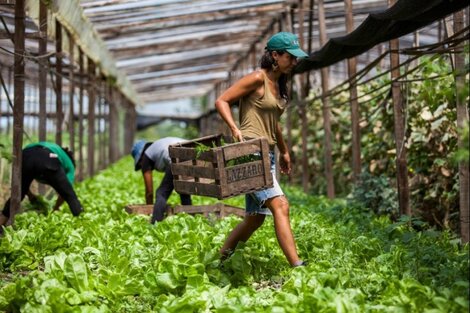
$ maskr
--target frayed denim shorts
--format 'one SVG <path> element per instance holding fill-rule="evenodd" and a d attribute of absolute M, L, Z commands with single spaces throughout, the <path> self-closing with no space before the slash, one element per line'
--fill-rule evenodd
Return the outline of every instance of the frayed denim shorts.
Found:
<path fill-rule="evenodd" d="M 246 215 L 255 215 L 257 214 L 272 215 L 271 211 L 265 206 L 265 201 L 271 198 L 278 196 L 284 195 L 284 194 L 276 178 L 275 173 L 276 166 L 275 161 L 275 156 L 273 151 L 269 152 L 271 168 L 271 173 L 273 177 L 273 187 L 261 190 L 245 195 Z"/>

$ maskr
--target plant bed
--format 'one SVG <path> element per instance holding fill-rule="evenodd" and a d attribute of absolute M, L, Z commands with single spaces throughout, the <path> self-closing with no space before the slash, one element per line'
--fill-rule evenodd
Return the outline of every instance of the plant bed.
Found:
<path fill-rule="evenodd" d="M 213 197 L 220 200 L 234 196 L 251 192 L 273 186 L 272 175 L 270 171 L 269 146 L 265 138 L 252 139 L 242 142 L 226 144 L 222 135 L 213 135 L 172 145 L 169 148 L 169 153 L 172 160 L 171 168 L 174 178 L 174 187 L 178 193 Z"/>
<path fill-rule="evenodd" d="M 213 205 L 199 205 L 195 206 L 191 205 L 177 205 L 173 208 L 168 206 L 167 212 L 167 216 L 174 215 L 180 213 L 186 213 L 191 215 L 200 214 L 204 215 L 205 217 L 209 217 L 209 215 L 213 215 L 219 218 L 222 218 L 231 214 L 233 214 L 242 217 L 245 215 L 245 210 L 241 208 L 229 205 L 222 203 L 218 203 Z M 134 214 L 151 215 L 153 211 L 153 205 L 139 204 L 130 204 L 125 207 L 126 212 L 130 214 Z"/>

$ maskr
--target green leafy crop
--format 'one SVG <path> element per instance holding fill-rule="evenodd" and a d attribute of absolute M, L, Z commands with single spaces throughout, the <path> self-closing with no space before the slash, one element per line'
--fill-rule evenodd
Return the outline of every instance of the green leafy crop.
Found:
<path fill-rule="evenodd" d="M 387 217 L 375 217 L 368 208 L 348 205 L 344 200 L 333 201 L 303 193 L 300 189 L 283 186 L 291 207 L 290 219 L 300 255 L 309 261 L 308 267 L 290 268 L 276 240 L 272 218 L 268 218 L 247 243 L 239 245 L 232 257 L 221 265 L 218 252 L 228 234 L 242 219 L 233 215 L 220 220 L 184 214 L 169 217 L 155 225 L 149 224 L 149 216 L 129 215 L 124 210 L 125 204 L 142 202 L 144 195 L 141 176 L 133 170 L 132 158 L 126 157 L 94 177 L 78 184 L 76 190 L 86 212 L 74 218 L 65 204 L 60 210 L 43 214 L 30 211 L 17 215 L 14 227 L 6 227 L 0 241 L 0 311 L 15 312 L 297 312 L 469 312 L 469 245 L 462 246 L 450 232 L 440 232 L 415 219 L 391 223 Z M 216 199 L 194 196 L 193 205 L 215 204 Z M 226 200 L 227 204 L 243 207 L 243 195 Z M 179 196 L 174 192 L 168 201 L 172 206 L 179 203 Z M 156 181 L 163 177 L 157 174 Z"/>

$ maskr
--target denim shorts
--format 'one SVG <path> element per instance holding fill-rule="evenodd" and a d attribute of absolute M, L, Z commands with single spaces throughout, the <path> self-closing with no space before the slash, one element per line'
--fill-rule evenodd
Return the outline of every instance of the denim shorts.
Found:
<path fill-rule="evenodd" d="M 274 151 L 269 153 L 270 159 L 271 169 L 271 173 L 273 177 L 273 187 L 261 190 L 245 195 L 246 215 L 255 215 L 257 214 L 272 215 L 271 211 L 264 205 L 265 201 L 271 198 L 278 196 L 284 195 L 284 194 L 275 176 L 275 168 L 276 168 Z"/>

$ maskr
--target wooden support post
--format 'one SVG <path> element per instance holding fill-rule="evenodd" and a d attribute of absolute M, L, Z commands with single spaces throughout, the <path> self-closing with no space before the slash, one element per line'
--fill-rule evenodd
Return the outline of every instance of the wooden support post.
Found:
<path fill-rule="evenodd" d="M 438 21 L 438 42 L 441 42 L 443 39 L 443 30 L 442 23 L 443 25 L 443 21 L 442 19 Z"/>
<path fill-rule="evenodd" d="M 420 43 L 420 41 L 419 30 L 418 30 L 414 32 L 414 38 L 413 47 L 419 47 Z"/>
<path fill-rule="evenodd" d="M 409 193 L 406 151 L 405 136 L 405 131 L 404 104 L 400 89 L 400 83 L 396 80 L 400 75 L 400 71 L 399 66 L 400 62 L 398 53 L 399 45 L 398 39 L 394 39 L 390 41 L 390 61 L 392 85 L 392 96 L 394 111 L 394 127 L 396 147 L 396 158 L 397 180 L 400 214 L 411 216 L 411 209 L 409 205 Z M 389 0 L 390 5 L 394 4 L 395 0 Z"/>
<path fill-rule="evenodd" d="M 314 0 L 310 0 L 309 2 L 308 25 L 308 36 L 307 40 L 308 40 L 307 48 L 307 52 L 309 55 L 312 53 L 313 37 L 313 30 L 314 10 Z M 311 87 L 310 76 L 310 71 L 306 71 L 306 88 L 307 92 L 309 92 Z"/>
<path fill-rule="evenodd" d="M 117 145 L 119 141 L 118 137 L 119 133 L 119 129 L 118 120 L 119 119 L 118 104 L 116 100 L 116 92 L 115 87 L 108 87 L 109 94 L 108 92 L 109 106 L 109 150 L 110 162 L 113 163 L 117 161 L 119 157 L 118 149 Z"/>
<path fill-rule="evenodd" d="M 335 190 L 333 173 L 332 150 L 332 146 L 331 142 L 332 138 L 331 132 L 330 111 L 328 97 L 324 95 L 329 89 L 329 69 L 326 67 L 321 69 L 322 91 L 323 115 L 324 122 L 325 142 L 324 148 L 325 156 L 325 175 L 327 182 L 327 195 L 330 199 L 335 197 Z M 325 12 L 324 7 L 323 0 L 318 0 L 318 14 L 320 38 L 320 42 L 322 46 L 326 44 L 327 38 L 326 33 Z"/>
<path fill-rule="evenodd" d="M 24 120 L 24 104 L 25 70 L 24 62 L 25 44 L 25 4 L 24 0 L 17 0 L 15 3 L 15 18 L 14 49 L 15 53 L 14 58 L 14 97 L 13 120 L 13 142 L 12 157 L 13 155 L 12 166 L 11 195 L 10 206 L 10 222 L 14 223 L 14 218 L 20 207 L 22 189 L 21 188 L 22 151 L 23 142 Z"/>
<path fill-rule="evenodd" d="M 11 67 L 8 67 L 8 76 L 7 89 L 6 91 L 8 99 L 9 97 L 9 92 L 14 88 L 12 88 L 14 83 L 13 79 L 14 73 L 14 68 L 13 71 Z M 6 134 L 10 134 L 11 128 L 11 118 L 8 117 L 7 120 Z M 8 104 L 7 106 L 7 114 L 9 110 L 10 111 Z M 11 102 L 9 98 L 9 103 Z"/>
<path fill-rule="evenodd" d="M 95 123 L 96 127 L 96 133 L 98 145 L 97 150 L 98 155 L 97 166 L 98 170 L 101 170 L 103 167 L 104 157 L 103 159 L 102 135 L 103 131 L 102 127 L 103 123 L 102 111 L 103 105 L 103 82 L 102 75 L 99 74 L 97 77 L 96 87 L 97 95 L 97 99 L 96 103 L 97 109 L 97 119 Z M 100 73 L 100 69 L 98 69 L 98 73 Z"/>
<path fill-rule="evenodd" d="M 30 117 L 30 121 L 32 121 L 34 114 L 31 101 L 33 94 L 33 85 L 25 79 L 25 107 L 25 111 L 24 113 L 25 117 Z M 34 125 L 30 124 L 32 129 L 33 129 Z"/>
<path fill-rule="evenodd" d="M 47 15 L 48 13 L 47 8 L 43 1 L 39 1 L 40 8 L 39 9 L 39 27 L 40 35 L 38 52 L 39 50 L 39 76 L 38 80 L 39 98 L 39 141 L 46 141 L 46 104 L 47 82 L 47 67 L 48 65 L 47 60 L 44 56 L 47 52 Z"/>
<path fill-rule="evenodd" d="M 351 113 L 352 142 L 352 161 L 353 179 L 356 184 L 361 171 L 361 158 L 360 135 L 360 128 L 359 121 L 360 117 L 359 112 L 359 107 L 357 97 L 358 95 L 357 90 L 357 86 L 356 82 L 351 82 L 349 86 L 350 97 Z M 349 34 L 354 30 L 353 9 L 352 4 L 352 0 L 344 0 L 345 5 L 346 19 L 346 29 Z M 348 73 L 350 81 L 352 77 L 356 76 L 357 62 L 354 56 L 353 58 L 348 59 Z"/>
<path fill-rule="evenodd" d="M 69 134 L 70 138 L 69 145 L 70 149 L 75 152 L 75 129 L 74 97 L 75 84 L 74 79 L 75 79 L 74 70 L 74 40 L 71 34 L 68 32 L 69 46 Z"/>
<path fill-rule="evenodd" d="M 443 19 L 445 28 L 444 27 L 445 33 L 445 37 L 446 39 L 453 36 L 454 34 L 453 24 L 452 20 L 452 16 L 447 16 L 447 17 Z M 450 57 L 452 68 L 455 69 L 455 58 L 453 54 L 450 54 Z"/>
<path fill-rule="evenodd" d="M 79 60 L 78 58 L 79 64 L 79 78 L 80 76 L 79 85 L 79 106 L 78 123 L 79 127 L 78 132 L 78 145 L 79 149 L 78 154 L 79 158 L 78 167 L 79 171 L 78 172 L 78 180 L 83 180 L 84 176 L 84 167 L 83 144 L 84 129 L 83 122 L 83 116 L 84 94 L 84 88 L 85 74 L 83 52 L 79 47 Z"/>
<path fill-rule="evenodd" d="M 419 32 L 418 30 L 413 33 L 413 47 L 419 47 L 420 43 L 420 37 Z M 410 63 L 410 67 L 413 68 L 418 66 L 419 62 L 419 58 L 417 58 Z"/>
<path fill-rule="evenodd" d="M 101 107 L 100 114 L 100 149 L 102 162 L 100 168 L 102 169 L 106 168 L 109 163 L 109 157 L 107 153 L 109 150 L 109 140 L 107 140 L 108 124 L 108 117 L 106 114 L 107 111 L 109 115 L 109 110 L 105 110 L 108 103 L 107 97 L 108 87 L 106 82 L 106 78 L 103 74 L 101 81 L 101 99 L 100 103 Z"/>
<path fill-rule="evenodd" d="M 94 61 L 88 58 L 88 120 L 88 137 L 87 135 L 88 144 L 87 163 L 88 177 L 92 177 L 95 172 L 95 118 L 96 96 L 95 86 L 96 80 L 96 73 Z"/>
<path fill-rule="evenodd" d="M 287 133 L 286 135 L 287 139 L 287 144 L 289 151 L 291 154 L 291 158 L 293 161 L 293 154 L 292 150 L 293 144 L 292 132 L 294 119 L 293 118 L 294 104 L 292 98 L 293 80 L 290 80 L 290 85 L 288 89 L 289 92 L 288 97 L 290 101 L 286 111 L 286 125 L 285 125 Z M 292 20 L 292 16 L 291 12 L 293 11 L 292 7 L 288 7 L 288 8 L 279 21 L 280 29 L 285 29 L 285 31 L 292 32 L 293 30 Z M 295 161 L 292 165 L 291 175 L 290 173 L 289 178 L 289 182 L 293 183 L 297 171 Z"/>
<path fill-rule="evenodd" d="M 125 119 L 128 131 L 125 132 L 124 141 L 125 151 L 128 152 L 130 151 L 134 141 L 135 130 L 136 126 L 136 112 L 135 108 L 130 101 L 121 94 L 121 96 L 125 102 L 126 110 L 126 115 Z"/>
<path fill-rule="evenodd" d="M 300 84 L 298 92 L 299 92 L 299 115 L 301 119 L 302 148 L 302 184 L 304 192 L 308 192 L 309 186 L 309 168 L 308 162 L 309 158 L 307 146 L 308 128 L 309 128 L 307 116 L 306 104 L 305 99 L 308 94 L 308 90 L 306 90 L 306 83 L 305 74 L 300 74 L 299 77 Z M 304 20 L 304 4 L 303 0 L 299 0 L 298 6 L 299 6 L 298 22 L 299 24 L 299 43 L 301 48 L 305 47 L 304 46 L 304 26 L 303 28 Z"/>
<path fill-rule="evenodd" d="M 0 70 L 0 122 L 2 119 L 2 109 L 3 111 L 2 104 L 2 94 L 4 91 L 3 87 L 4 83 L 3 78 L 3 73 L 1 67 Z M 0 176 L 0 184 L 2 181 L 3 176 L 1 174 Z M 1 164 L 1 157 L 0 159 L 0 166 Z M 5 95 L 5 98 L 7 98 L 7 95 Z M 8 109 L 8 105 L 7 103 L 7 107 Z M 6 109 L 5 114 L 7 111 Z"/>
<path fill-rule="evenodd" d="M 469 191 L 470 187 L 469 168 L 468 160 L 463 160 L 459 162 L 459 181 L 460 197 L 459 201 L 460 209 L 460 233 L 462 243 L 468 243 L 470 234 L 469 226 L 470 222 L 470 208 Z M 465 57 L 463 53 L 455 53 L 456 78 L 457 122 L 457 128 L 460 130 L 469 125 L 469 114 L 464 91 L 466 87 L 465 76 Z M 454 14 L 454 33 L 460 32 L 464 27 L 464 11 L 460 11 Z M 461 135 L 459 133 L 458 142 L 459 149 L 464 149 L 467 143 L 465 143 Z M 462 42 L 454 49 L 464 51 L 464 43 Z"/>
<path fill-rule="evenodd" d="M 62 69 L 62 26 L 57 19 L 55 23 L 56 31 L 56 65 L 56 113 L 57 111 L 56 118 L 56 142 L 58 145 L 62 145 L 62 134 L 63 114 L 62 91 L 62 74 L 63 76 Z"/>

